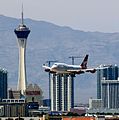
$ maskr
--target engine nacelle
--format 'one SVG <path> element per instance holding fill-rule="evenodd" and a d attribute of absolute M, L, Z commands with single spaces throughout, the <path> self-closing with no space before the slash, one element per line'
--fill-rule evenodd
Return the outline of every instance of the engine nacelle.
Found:
<path fill-rule="evenodd" d="M 86 72 L 83 71 L 79 71 L 75 72 L 75 74 L 82 74 Z"/>
<path fill-rule="evenodd" d="M 92 70 L 91 69 L 90 73 L 95 73 L 96 71 L 96 69 Z"/>

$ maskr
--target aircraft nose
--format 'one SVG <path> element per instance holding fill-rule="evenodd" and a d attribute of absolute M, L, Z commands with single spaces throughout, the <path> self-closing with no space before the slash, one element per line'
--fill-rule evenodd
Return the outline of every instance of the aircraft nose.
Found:
<path fill-rule="evenodd" d="M 46 72 L 50 72 L 50 70 L 49 69 L 45 69 Z"/>
<path fill-rule="evenodd" d="M 50 68 L 55 69 L 58 67 L 55 65 L 54 65 Z"/>

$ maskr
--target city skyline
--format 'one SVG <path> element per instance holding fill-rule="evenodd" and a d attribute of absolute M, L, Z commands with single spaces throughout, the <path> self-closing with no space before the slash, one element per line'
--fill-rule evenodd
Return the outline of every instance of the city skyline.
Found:
<path fill-rule="evenodd" d="M 48 91 L 48 89 L 46 89 L 48 85 L 48 74 L 44 72 L 42 68 L 42 64 L 46 62 L 48 60 L 59 60 L 60 63 L 62 61 L 71 64 L 71 59 L 68 58 L 69 56 L 74 55 L 84 55 L 89 53 L 90 58 L 89 61 L 89 66 L 96 66 L 103 63 L 108 64 L 118 64 L 118 48 L 115 52 L 115 47 L 118 47 L 118 37 L 118 33 L 111 34 L 97 33 L 93 33 L 80 31 L 76 31 L 69 28 L 65 27 L 58 26 L 50 23 L 38 21 L 34 21 L 30 19 L 25 19 L 25 23 L 32 29 L 32 31 L 29 37 L 29 40 L 27 48 L 27 61 L 28 59 L 27 67 L 28 82 L 38 83 L 42 87 L 44 91 Z M 18 25 L 20 20 L 3 16 L 0 16 L 1 21 L 0 25 L 6 28 L 6 30 L 1 32 L 0 36 L 1 36 L 0 40 L 1 44 L 1 49 L 0 54 L 1 58 L 0 62 L 2 67 L 3 66 L 7 69 L 9 73 L 9 77 L 10 87 L 15 87 L 17 80 L 17 72 L 18 66 L 17 57 L 18 51 L 17 53 L 18 48 L 16 42 L 16 38 L 14 34 L 13 33 L 13 29 L 17 27 Z M 81 75 L 76 77 L 75 82 L 76 89 L 75 92 L 75 102 L 87 102 L 89 97 L 93 97 L 96 96 L 96 80 L 95 75 Z M 81 60 L 77 60 L 76 59 L 75 64 L 79 64 Z M 44 96 L 47 97 L 48 92 L 44 92 Z M 91 88 L 87 89 L 87 87 L 89 84 Z M 60 40 L 60 45 L 59 43 Z"/>
<path fill-rule="evenodd" d="M 1 10 L 0 14 L 4 14 L 2 15 L 18 18 L 20 18 L 20 13 L 22 4 L 24 4 L 25 19 L 26 18 L 30 18 L 36 20 L 41 20 L 46 21 L 57 24 L 58 25 L 65 26 L 69 26 L 75 29 L 87 31 L 92 31 L 111 32 L 118 32 L 119 30 L 118 22 L 119 18 L 118 11 L 119 11 L 119 7 L 118 6 L 119 2 L 118 0 L 112 1 L 114 0 L 107 1 L 109 0 L 102 0 L 98 1 L 92 0 L 88 1 L 84 0 L 78 0 L 72 1 L 74 0 L 62 0 L 58 1 L 54 0 L 47 1 L 41 0 L 36 0 L 35 2 L 32 0 L 11 0 L 13 1 L 3 0 L 5 1 L 0 1 L 0 6 Z"/>
<path fill-rule="evenodd" d="M 51 102 L 50 105 L 51 111 L 70 111 L 70 109 L 77 105 L 81 105 L 88 104 L 88 99 L 91 110 L 93 110 L 92 108 L 101 110 L 105 108 L 109 110 L 112 109 L 119 109 L 119 101 L 118 103 L 119 95 L 119 49 L 117 49 L 119 46 L 119 30 L 118 21 L 119 17 L 117 11 L 119 11 L 118 4 L 119 2 L 116 0 L 114 2 L 105 0 L 106 1 L 93 1 L 95 0 L 87 1 L 77 0 L 73 2 L 73 0 L 59 1 L 54 0 L 48 1 L 37 0 L 34 2 L 31 0 L 19 0 L 10 2 L 4 1 L 0 1 L 0 5 L 5 6 L 1 8 L 0 23 L 0 65 L 4 67 L 1 71 L 0 75 L 1 81 L 0 88 L 1 86 L 1 99 L 1 104 L 6 105 L 1 107 L 0 106 L 0 110 L 4 109 L 8 113 L 4 116 L 10 116 L 12 111 L 17 117 L 18 116 L 25 116 L 25 111 L 22 114 L 18 111 L 22 111 L 26 109 L 32 109 L 32 105 L 38 107 L 35 109 L 39 110 L 39 106 L 43 105 L 43 99 L 46 100 L 48 104 Z M 82 58 L 79 60 L 68 59 L 74 56 L 79 56 L 83 57 L 86 56 L 81 64 Z M 15 101 L 13 98 L 17 100 L 14 110 L 18 112 L 13 112 L 12 105 Z M 54 60 L 59 62 L 54 64 L 55 67 L 51 67 Z M 47 65 L 45 71 L 41 67 L 46 64 Z M 92 73 L 96 71 L 98 74 L 90 74 L 89 71 Z M 88 73 L 79 74 L 87 70 Z M 23 15 L 23 11 L 25 11 L 25 20 Z M 23 105 L 28 102 L 28 107 Z M 75 66 L 71 67 L 71 62 Z M 88 63 L 88 54 L 90 58 Z M 17 85 L 17 91 L 14 89 Z M 82 66 L 80 71 L 79 66 Z M 28 36 L 29 39 L 27 44 L 27 41 Z M 66 65 L 61 63 L 68 63 Z M 10 5 L 5 5 L 5 3 L 9 4 Z M 95 97 L 97 92 L 97 98 Z M 29 37 L 29 35 L 30 31 L 31 33 Z M 91 69 L 86 69 L 89 67 Z M 49 74 L 44 72 L 49 72 Z M 16 41 L 16 37 L 17 39 L 17 44 Z M 56 66 L 60 65 L 60 67 Z M 96 68 L 91 71 L 95 67 Z M 47 97 L 49 100 L 47 101 Z M 21 104 L 21 106 L 17 106 Z M 29 114 L 30 117 L 30 111 Z"/>

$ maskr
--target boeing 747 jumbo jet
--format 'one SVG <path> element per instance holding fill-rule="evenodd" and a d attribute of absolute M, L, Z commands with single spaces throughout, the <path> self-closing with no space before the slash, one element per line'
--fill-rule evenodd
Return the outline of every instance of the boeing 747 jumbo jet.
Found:
<path fill-rule="evenodd" d="M 43 65 L 43 69 L 44 67 L 46 72 L 61 74 L 66 74 L 64 73 L 71 74 L 81 74 L 86 72 L 95 73 L 97 69 L 95 68 L 87 68 L 88 56 L 89 55 L 86 55 L 82 63 L 80 64 L 82 65 L 70 65 L 63 63 L 55 63 L 51 66 L 53 67 L 49 67 L 45 65 Z"/>

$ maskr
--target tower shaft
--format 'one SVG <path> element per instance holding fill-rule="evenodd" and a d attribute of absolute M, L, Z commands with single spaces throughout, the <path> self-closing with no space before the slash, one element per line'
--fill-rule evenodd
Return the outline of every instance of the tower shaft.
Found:
<path fill-rule="evenodd" d="M 23 38 L 18 38 L 19 53 L 19 65 L 18 80 L 18 88 L 16 89 L 21 90 L 21 94 L 24 94 L 24 92 L 26 89 L 27 82 L 26 73 L 26 58 L 25 60 L 26 52 L 26 45 L 27 39 Z"/>

